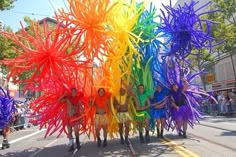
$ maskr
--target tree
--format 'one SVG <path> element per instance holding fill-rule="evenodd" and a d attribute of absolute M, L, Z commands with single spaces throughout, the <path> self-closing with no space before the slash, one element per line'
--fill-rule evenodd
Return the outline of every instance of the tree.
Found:
<path fill-rule="evenodd" d="M 17 0 L 1 0 L 0 3 L 0 9 L 1 11 L 11 9 L 13 7 L 13 3 Z"/>
<path fill-rule="evenodd" d="M 16 51 L 13 50 L 12 47 L 14 44 L 14 43 L 4 37 L 1 33 L 0 31 L 0 66 L 2 78 L 1 77 L 2 82 L 1 86 L 7 86 L 7 83 L 4 81 L 6 81 L 6 77 L 5 77 L 7 74 L 8 73 L 7 66 L 1 63 L 1 59 L 2 60 L 5 58 L 14 58 L 17 54 L 16 55 Z M 3 31 L 9 32 L 12 32 L 12 29 L 9 27 L 5 27 L 4 26 Z"/>
<path fill-rule="evenodd" d="M 16 57 L 16 52 L 12 49 L 13 43 L 14 42 L 12 42 L 1 35 L 1 32 L 0 33 L 0 60 L 4 59 L 5 58 L 11 58 Z M 13 3 L 17 0 L 1 0 L 0 3 L 0 9 L 1 11 L 11 9 L 13 7 Z M 5 31 L 8 32 L 12 32 L 12 30 L 9 26 L 5 27 L 1 26 L 1 31 Z M 7 69 L 5 65 L 1 64 L 1 69 L 3 74 L 7 74 Z"/>
<path fill-rule="evenodd" d="M 209 65 L 214 65 L 215 63 L 213 55 L 211 53 L 210 54 L 208 49 L 202 49 L 200 50 L 194 50 L 192 51 L 197 51 L 197 53 L 193 53 L 189 55 L 189 59 L 192 61 L 190 65 L 190 69 L 196 72 L 201 71 L 206 69 L 209 70 L 207 67 L 207 64 L 209 68 Z M 201 80 L 203 85 L 204 90 L 206 90 L 206 83 L 207 85 L 206 78 L 206 74 L 204 73 L 200 75 Z"/>
<path fill-rule="evenodd" d="M 13 47 L 17 47 L 17 45 L 10 40 L 6 38 L 1 34 L 0 35 L 0 60 L 2 60 L 8 58 L 14 58 L 18 56 L 18 54 L 13 48 Z M 8 73 L 8 68 L 10 68 L 5 65 L 1 63 L 0 65 L 1 71 L 4 74 L 2 75 L 7 75 Z M 29 18 L 30 17 L 25 17 L 24 20 L 26 23 L 28 27 L 32 21 L 34 21 Z M 6 32 L 13 32 L 11 28 L 8 25 L 7 27 L 3 27 L 3 31 Z M 29 77 L 29 73 L 24 73 L 19 76 L 22 79 L 28 78 Z M 29 30 L 31 29 L 29 28 L 28 28 Z M 4 77 L 3 80 L 5 79 Z M 14 78 L 13 79 L 14 81 Z"/>
<path fill-rule="evenodd" d="M 211 26 L 211 33 L 212 35 L 215 39 L 215 43 L 218 43 L 223 40 L 224 41 L 223 43 L 218 45 L 212 49 L 212 54 L 208 54 L 210 53 L 208 51 L 204 49 L 199 51 L 197 55 L 190 55 L 189 57 L 192 61 L 191 69 L 196 71 L 198 70 L 202 70 L 207 67 L 208 69 L 215 65 L 219 60 L 219 59 L 222 54 L 231 56 L 231 60 L 233 64 L 232 57 L 232 55 L 236 53 L 236 37 L 235 39 L 236 33 L 236 0 L 212 0 L 212 4 L 210 8 L 208 9 L 213 10 L 218 10 L 217 12 L 211 13 L 204 16 L 201 18 L 216 22 L 216 24 Z M 204 90 L 206 83 L 205 74 L 200 75 L 203 84 Z"/>
<path fill-rule="evenodd" d="M 14 43 L 10 41 L 10 40 L 6 38 L 2 35 L 0 33 L 0 60 L 3 60 L 5 58 L 15 58 L 17 55 L 16 50 L 15 52 L 12 48 L 14 45 Z M 7 72 L 6 66 L 2 65 L 1 66 L 2 71 L 5 75 Z M 12 32 L 12 29 L 8 26 L 9 27 L 4 27 L 3 30 L 7 32 Z"/>
<path fill-rule="evenodd" d="M 236 37 L 235 39 L 236 33 L 236 0 L 213 0 L 212 8 L 210 9 L 215 10 L 219 10 L 219 11 L 213 14 L 209 14 L 208 17 L 210 20 L 218 22 L 219 24 L 212 27 L 212 34 L 215 38 L 222 39 L 223 36 L 224 43 L 215 48 L 223 53 L 236 53 L 235 48 L 236 50 Z"/>
<path fill-rule="evenodd" d="M 235 39 L 236 33 L 236 0 L 213 0 L 212 9 L 213 10 L 218 9 L 216 10 L 220 10 L 214 14 L 210 14 L 209 17 L 210 20 L 215 21 L 219 23 L 219 25 L 213 27 L 212 30 L 212 35 L 216 38 L 222 38 L 223 36 L 224 43 L 216 47 L 215 51 L 219 53 L 225 54 L 230 56 L 233 67 L 234 78 L 236 79 L 236 76 L 235 67 L 232 55 L 236 54 L 236 37 Z"/>

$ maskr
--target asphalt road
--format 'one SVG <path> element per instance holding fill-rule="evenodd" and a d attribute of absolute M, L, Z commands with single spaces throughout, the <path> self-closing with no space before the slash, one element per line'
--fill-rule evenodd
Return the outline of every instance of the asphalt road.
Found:
<path fill-rule="evenodd" d="M 206 117 L 200 124 L 194 127 L 194 129 L 188 128 L 188 139 L 183 139 L 178 137 L 175 131 L 171 132 L 165 132 L 165 139 L 157 139 L 156 135 L 151 134 L 151 142 L 147 144 L 140 144 L 138 136 L 134 135 L 130 137 L 131 147 L 119 144 L 119 139 L 108 140 L 108 146 L 105 148 L 98 148 L 93 140 L 84 135 L 80 138 L 83 143 L 82 148 L 77 152 L 76 157 L 112 157 L 135 156 L 146 157 L 144 156 L 152 157 L 156 156 L 165 157 L 177 157 L 181 156 L 188 157 L 190 156 L 195 157 L 232 157 L 236 156 L 236 118 L 214 117 Z M 45 130 L 39 130 L 36 126 L 28 129 L 23 130 L 12 133 L 9 138 L 11 145 L 9 149 L 0 150 L 0 156 L 3 157 L 68 157 L 73 155 L 67 151 L 68 147 L 68 141 L 65 135 L 61 135 L 58 139 L 55 135 L 45 138 L 44 139 Z"/>

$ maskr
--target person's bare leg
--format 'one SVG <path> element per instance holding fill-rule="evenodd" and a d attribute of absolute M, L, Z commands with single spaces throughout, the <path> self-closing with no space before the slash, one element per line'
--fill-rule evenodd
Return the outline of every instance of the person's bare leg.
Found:
<path fill-rule="evenodd" d="M 103 134 L 104 138 L 103 147 L 106 147 L 107 145 L 107 125 L 103 125 Z"/>
<path fill-rule="evenodd" d="M 177 123 L 176 125 L 179 136 L 182 136 L 182 132 L 181 128 L 182 124 L 181 120 L 177 120 L 176 124 Z"/>
<path fill-rule="evenodd" d="M 69 125 L 67 125 L 68 134 L 69 142 L 69 147 L 70 145 L 69 151 L 73 151 L 74 147 L 73 137 L 72 132 L 72 127 Z"/>
<path fill-rule="evenodd" d="M 8 125 L 9 126 L 5 126 L 2 131 L 3 137 L 3 142 L 2 147 L 8 147 L 6 148 L 10 147 L 8 140 L 8 136 L 10 131 L 10 126 Z"/>
<path fill-rule="evenodd" d="M 142 134 L 143 126 L 143 121 L 139 122 L 141 121 L 138 122 L 138 127 L 140 140 L 141 143 L 144 143 L 143 132 Z"/>
<path fill-rule="evenodd" d="M 3 128 L 3 139 L 6 140 L 4 139 L 8 140 L 8 136 L 10 131 L 10 126 L 9 125 Z"/>
<path fill-rule="evenodd" d="M 149 131 L 149 119 L 147 117 L 145 120 L 145 127 L 146 131 Z"/>
<path fill-rule="evenodd" d="M 142 133 L 143 129 L 143 122 L 139 122 L 141 121 L 137 122 L 138 126 L 139 133 Z"/>
<path fill-rule="evenodd" d="M 120 143 L 123 144 L 124 144 L 123 131 L 123 123 L 119 123 L 119 129 L 120 139 Z"/>
<path fill-rule="evenodd" d="M 97 126 L 95 126 L 95 131 L 97 139 L 97 146 L 100 147 L 101 145 L 100 131 L 100 128 Z"/>
<path fill-rule="evenodd" d="M 74 132 L 76 139 L 76 144 L 78 150 L 80 147 L 79 133 L 78 124 L 77 124 L 72 128 L 74 128 Z"/>
<path fill-rule="evenodd" d="M 149 131 L 149 120 L 147 117 L 145 120 L 145 126 L 146 136 L 145 134 L 146 142 L 149 143 L 150 142 Z"/>
<path fill-rule="evenodd" d="M 186 134 L 187 128 L 187 124 L 188 126 L 187 120 L 184 120 L 183 123 L 183 137 L 186 138 L 187 138 Z"/>
<path fill-rule="evenodd" d="M 161 122 L 160 119 L 156 119 L 156 123 L 157 131 L 157 137 L 160 138 L 160 126 Z"/>
<path fill-rule="evenodd" d="M 73 139 L 72 131 L 72 127 L 69 125 L 67 125 L 68 137 L 69 139 Z"/>
<path fill-rule="evenodd" d="M 129 143 L 128 139 L 129 133 L 129 129 L 130 125 L 129 127 L 129 122 L 128 120 L 125 124 L 125 141 L 127 145 Z"/>
<path fill-rule="evenodd" d="M 165 118 L 161 118 L 161 138 L 163 138 L 163 133 L 165 125 Z"/>
<path fill-rule="evenodd" d="M 129 135 L 129 131 L 130 127 L 129 129 L 130 125 L 130 122 L 128 120 L 125 124 L 125 136 L 128 136 Z"/>

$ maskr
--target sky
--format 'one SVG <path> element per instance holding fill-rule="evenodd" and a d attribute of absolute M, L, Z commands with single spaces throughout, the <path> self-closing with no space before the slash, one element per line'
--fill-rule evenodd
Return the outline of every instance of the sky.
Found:
<path fill-rule="evenodd" d="M 0 11 L 0 19 L 3 23 L 5 26 L 9 26 L 14 30 L 12 31 L 16 31 L 20 29 L 20 21 L 23 21 L 24 16 L 28 16 L 33 19 L 40 20 L 46 17 L 51 17 L 53 16 L 55 11 L 56 11 L 60 8 L 65 8 L 63 9 L 67 10 L 68 6 L 67 0 L 17 0 L 14 4 L 14 8 L 10 9 L 11 10 Z M 162 3 L 165 5 L 169 5 L 169 0 L 146 0 L 151 2 L 157 7 L 155 8 L 160 8 Z M 175 4 L 177 0 L 172 0 L 172 5 L 174 5 Z M 138 3 L 142 0 L 137 0 Z"/>

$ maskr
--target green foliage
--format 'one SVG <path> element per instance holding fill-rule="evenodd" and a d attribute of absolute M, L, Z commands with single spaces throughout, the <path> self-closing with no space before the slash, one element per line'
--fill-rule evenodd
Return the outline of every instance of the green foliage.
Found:
<path fill-rule="evenodd" d="M 17 55 L 16 51 L 12 48 L 15 44 L 13 42 L 6 38 L 1 34 L 0 35 L 0 60 L 2 60 L 6 58 L 15 58 Z M 6 74 L 7 74 L 7 67 L 5 65 L 1 64 L 1 68 L 3 73 Z M 6 32 L 12 32 L 12 29 L 8 26 L 9 27 L 5 27 L 2 29 Z"/>
<path fill-rule="evenodd" d="M 215 38 L 219 39 L 224 40 L 224 43 L 216 47 L 216 50 L 220 51 L 223 53 L 235 53 L 236 45 L 236 37 L 235 39 L 236 33 L 236 0 L 213 0 L 212 8 L 210 9 L 215 10 L 219 10 L 219 11 L 213 14 L 208 15 L 208 19 L 212 20 L 210 21 L 215 21 L 219 23 L 219 24 L 212 27 L 212 34 Z"/>
<path fill-rule="evenodd" d="M 20 48 L 17 45 L 10 40 L 6 38 L 2 35 L 0 33 L 0 60 L 14 58 L 18 56 L 18 54 L 13 48 L 13 47 L 18 48 Z M 32 20 L 28 17 L 24 17 L 24 20 L 27 26 L 29 27 L 28 30 L 31 31 L 30 26 L 33 21 L 34 20 Z M 8 73 L 8 69 L 8 68 L 10 68 L 5 65 L 1 64 L 2 72 L 6 75 Z M 22 73 L 19 77 L 21 79 L 23 79 L 29 77 L 30 73 L 30 72 L 26 73 Z M 3 30 L 5 32 L 13 32 L 11 28 L 8 26 L 9 27 L 4 27 Z"/>
<path fill-rule="evenodd" d="M 13 4 L 15 0 L 0 0 L 0 9 L 1 11 L 11 9 L 13 6 Z"/>
<path fill-rule="evenodd" d="M 209 65 L 214 65 L 215 63 L 215 61 L 213 55 L 210 53 L 209 53 L 208 49 L 203 49 L 201 50 L 193 50 L 193 52 L 195 51 L 195 53 L 190 54 L 188 57 L 190 57 L 188 58 L 192 61 L 192 65 L 191 63 L 190 66 L 191 70 L 193 70 L 197 72 L 202 70 L 207 69 L 209 68 Z M 205 74 L 201 74 L 203 75 L 200 75 L 201 80 L 203 84 L 203 87 L 206 91 L 206 85 L 205 76 L 206 78 Z M 207 65 L 208 67 L 206 67 Z"/>
<path fill-rule="evenodd" d="M 204 49 L 200 50 L 193 50 L 193 52 L 196 51 L 196 52 L 189 55 L 189 59 L 190 58 L 192 62 L 191 66 L 193 66 L 190 68 L 194 69 L 194 67 L 197 67 L 197 70 L 195 71 L 202 70 L 203 70 L 207 63 L 210 64 L 214 64 L 214 58 L 212 54 L 208 52 L 208 49 Z"/>
<path fill-rule="evenodd" d="M 217 63 L 216 59 L 219 54 L 219 56 L 224 53 L 232 54 L 236 52 L 236 37 L 235 39 L 236 33 L 236 0 L 212 0 L 212 4 L 210 8 L 208 9 L 213 10 L 217 10 L 219 11 L 209 14 L 208 14 L 202 17 L 202 19 L 204 19 L 216 22 L 216 24 L 211 26 L 211 32 L 212 36 L 216 39 L 214 43 L 217 43 L 223 40 L 224 42 L 221 44 L 212 49 L 213 53 L 217 56 L 213 56 L 213 55 L 209 53 L 207 49 L 199 50 L 201 51 L 193 50 L 194 55 L 190 55 L 189 58 L 190 58 L 192 62 L 191 69 L 196 71 L 201 70 L 205 68 L 210 68 L 210 66 L 215 64 Z M 201 78 L 205 89 L 205 86 L 204 75 L 201 75 Z M 204 24 L 203 27 L 207 27 Z"/>
<path fill-rule="evenodd" d="M 219 18 L 223 20 L 227 20 L 231 23 L 234 23 L 235 25 L 235 18 L 232 18 L 235 16 L 236 10 L 236 0 L 213 0 L 213 7 L 218 9 L 220 10 L 219 14 Z"/>
<path fill-rule="evenodd" d="M 14 43 L 7 39 L 2 35 L 0 35 L 0 60 L 4 59 L 5 58 L 12 58 L 16 57 L 16 53 L 12 48 L 13 45 L 14 47 Z M 12 32 L 12 29 L 10 27 L 6 27 L 2 29 L 6 32 Z"/>

